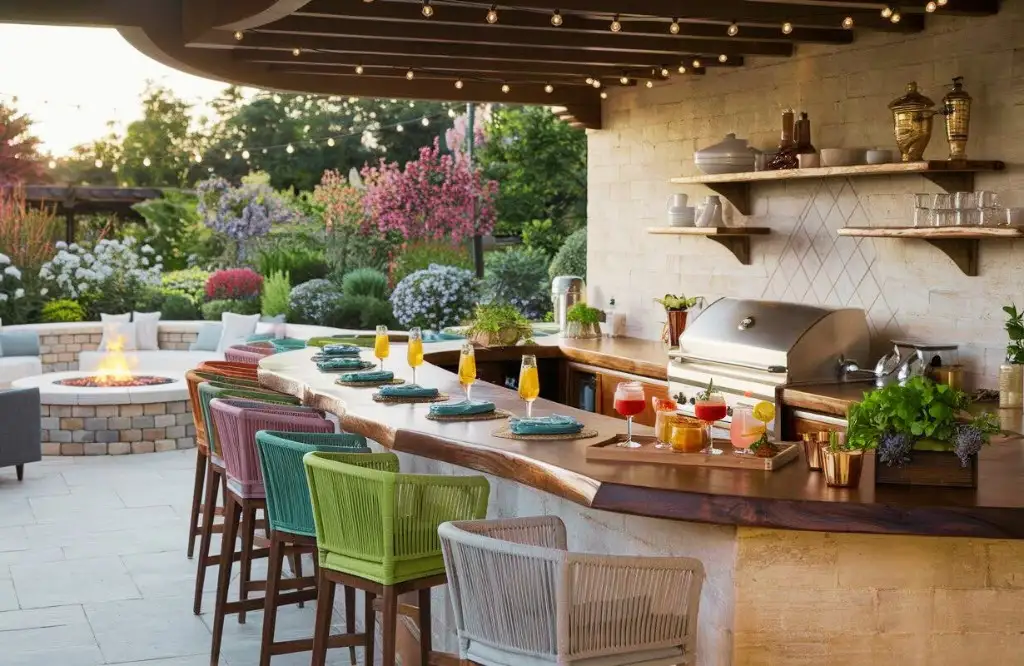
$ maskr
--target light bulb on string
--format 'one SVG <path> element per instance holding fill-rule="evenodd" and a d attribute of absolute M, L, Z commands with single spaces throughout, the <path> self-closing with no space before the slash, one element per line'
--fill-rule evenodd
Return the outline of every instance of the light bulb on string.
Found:
<path fill-rule="evenodd" d="M 654 85 L 653 81 L 649 80 L 647 80 L 645 84 L 646 87 L 649 88 L 649 89 L 654 87 Z"/>
<path fill-rule="evenodd" d="M 411 69 L 407 71 L 405 76 L 407 80 L 413 80 L 415 76 L 415 73 Z"/>
<path fill-rule="evenodd" d="M 507 84 L 502 84 L 501 88 L 501 92 L 506 94 L 510 92 L 510 86 Z"/>
<path fill-rule="evenodd" d="M 662 78 L 667 78 L 670 76 L 670 72 L 668 68 L 664 67 L 663 66 L 660 70 L 660 74 Z"/>
<path fill-rule="evenodd" d="M 290 154 L 294 153 L 295 150 L 292 144 L 288 144 L 286 148 L 286 153 Z"/>
<path fill-rule="evenodd" d="M 781 29 L 783 34 L 791 34 L 793 31 L 793 24 L 787 21 L 783 23 Z"/>
<path fill-rule="evenodd" d="M 624 74 L 625 75 L 621 76 L 619 80 L 620 84 L 624 85 L 628 85 L 629 83 L 629 77 Z"/>
<path fill-rule="evenodd" d="M 232 158 L 232 153 L 230 152 L 226 152 L 225 155 L 225 159 L 227 160 L 231 160 Z"/>
<path fill-rule="evenodd" d="M 233 35 L 235 40 L 238 41 L 242 41 L 244 38 L 244 33 L 241 31 L 235 31 Z"/>
<path fill-rule="evenodd" d="M 250 152 L 247 150 L 243 150 L 241 154 L 241 157 L 245 160 L 249 160 L 250 156 Z"/>
<path fill-rule="evenodd" d="M 102 168 L 104 164 L 102 159 L 96 159 L 94 163 L 95 167 L 98 168 Z"/>
<path fill-rule="evenodd" d="M 552 15 L 550 20 L 552 25 L 556 27 L 560 27 L 563 23 L 563 19 L 559 11 L 560 10 L 555 9 Z"/>
<path fill-rule="evenodd" d="M 891 7 L 887 6 L 880 11 L 880 15 L 884 18 L 889 18 L 893 15 L 893 10 Z"/>
<path fill-rule="evenodd" d="M 152 162 L 150 158 L 147 156 L 148 157 L 144 157 L 143 162 L 142 161 L 143 166 L 147 167 L 151 166 Z"/>
<path fill-rule="evenodd" d="M 455 88 L 460 90 L 463 88 L 464 84 L 462 80 L 456 80 L 454 84 Z"/>
<path fill-rule="evenodd" d="M 398 124 L 395 129 L 396 129 L 397 132 L 404 132 L 404 126 L 400 124 Z"/>
<path fill-rule="evenodd" d="M 454 110 L 455 109 L 450 109 L 449 108 L 448 113 L 449 118 L 455 118 L 457 114 L 456 113 Z"/>
<path fill-rule="evenodd" d="M 544 91 L 549 94 L 553 93 L 554 87 L 550 84 L 546 84 L 544 87 Z"/>
<path fill-rule="evenodd" d="M 728 60 L 728 55 L 726 54 L 720 54 L 718 57 L 718 61 L 721 63 L 726 63 Z"/>
<path fill-rule="evenodd" d="M 297 57 L 301 55 L 301 49 L 296 47 L 297 48 L 293 48 L 292 53 L 293 56 Z"/>
<path fill-rule="evenodd" d="M 598 79 L 594 79 L 591 85 L 595 88 L 600 88 L 602 84 L 600 80 Z"/>
<path fill-rule="evenodd" d="M 601 99 L 607 99 L 608 97 L 608 93 L 604 91 L 603 90 L 600 94 Z"/>
<path fill-rule="evenodd" d="M 268 149 L 267 148 L 263 148 L 262 150 L 262 154 L 266 154 L 268 153 Z"/>
<path fill-rule="evenodd" d="M 334 138 L 333 137 L 329 138 L 328 138 L 326 143 L 329 147 L 333 147 L 336 143 Z"/>
<path fill-rule="evenodd" d="M 202 162 L 202 155 L 198 152 L 193 155 L 193 159 L 197 164 Z"/>
<path fill-rule="evenodd" d="M 848 16 L 843 19 L 842 23 L 842 27 L 848 30 L 854 28 L 854 19 L 850 16 Z"/>
<path fill-rule="evenodd" d="M 894 11 L 890 18 L 890 22 L 894 24 L 895 24 L 899 23 L 901 19 L 901 15 L 898 11 Z"/>
<path fill-rule="evenodd" d="M 48 164 L 49 169 L 55 169 L 57 166 L 57 162 L 54 160 L 50 160 Z"/>
<path fill-rule="evenodd" d="M 694 59 L 691 64 L 695 69 L 699 69 L 702 65 L 699 59 Z"/>
<path fill-rule="evenodd" d="M 609 26 L 611 31 L 617 33 L 622 30 L 622 25 L 619 19 L 619 14 L 615 14 Z"/>
<path fill-rule="evenodd" d="M 937 3 L 933 0 L 928 2 L 925 6 L 925 11 L 929 13 L 935 12 L 938 7 Z"/>
<path fill-rule="evenodd" d="M 587 77 L 586 80 L 585 79 L 587 85 L 592 85 L 594 81 L 593 77 Z"/>
<path fill-rule="evenodd" d="M 430 122 L 428 118 L 424 116 L 421 120 L 421 125 L 425 127 L 429 126 Z"/>
<path fill-rule="evenodd" d="M 361 65 L 357 65 L 355 68 L 355 74 L 360 75 L 364 73 L 364 67 Z"/>
<path fill-rule="evenodd" d="M 680 74 L 685 74 L 687 70 L 686 66 L 682 64 L 678 66 L 677 71 Z"/>
<path fill-rule="evenodd" d="M 727 32 L 728 36 L 736 36 L 740 32 L 740 28 L 738 24 L 734 21 L 727 27 Z"/>
<path fill-rule="evenodd" d="M 948 0 L 936 0 L 939 7 L 943 7 L 947 5 L 948 4 Z"/>
<path fill-rule="evenodd" d="M 434 13 L 434 9 L 430 4 L 430 0 L 423 0 L 422 5 L 421 12 L 423 16 L 428 18 L 432 17 Z"/>
<path fill-rule="evenodd" d="M 112 173 L 116 173 L 120 170 L 119 169 L 118 165 L 115 164 L 111 166 L 111 169 L 110 169 Z"/>
<path fill-rule="evenodd" d="M 497 10 L 496 5 L 491 5 L 486 15 L 486 20 L 489 24 L 493 24 L 497 23 L 499 18 Z"/>
<path fill-rule="evenodd" d="M 681 28 L 677 18 L 673 18 L 670 24 L 669 28 L 669 32 L 674 35 L 676 35 L 680 33 Z"/>

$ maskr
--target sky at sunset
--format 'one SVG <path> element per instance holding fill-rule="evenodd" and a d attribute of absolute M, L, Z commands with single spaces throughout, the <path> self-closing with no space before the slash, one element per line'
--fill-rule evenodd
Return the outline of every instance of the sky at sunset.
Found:
<path fill-rule="evenodd" d="M 133 48 L 114 29 L 58 27 L 0 24 L 0 101 L 10 105 L 13 95 L 18 98 L 16 107 L 36 120 L 32 131 L 44 142 L 43 150 L 58 156 L 67 154 L 73 146 L 108 134 L 107 121 L 114 120 L 122 126 L 141 116 L 139 98 L 149 78 L 172 89 L 177 96 L 192 102 L 206 101 L 216 97 L 226 84 L 189 75 L 167 67 L 150 59 Z"/>

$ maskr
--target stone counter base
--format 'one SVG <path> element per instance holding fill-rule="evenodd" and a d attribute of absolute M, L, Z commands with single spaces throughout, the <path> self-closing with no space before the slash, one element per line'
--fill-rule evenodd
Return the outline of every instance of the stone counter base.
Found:
<path fill-rule="evenodd" d="M 94 406 L 42 405 L 42 454 L 47 455 L 117 455 L 158 452 L 195 447 L 195 428 L 188 400 L 162 403 L 99 405 Z"/>

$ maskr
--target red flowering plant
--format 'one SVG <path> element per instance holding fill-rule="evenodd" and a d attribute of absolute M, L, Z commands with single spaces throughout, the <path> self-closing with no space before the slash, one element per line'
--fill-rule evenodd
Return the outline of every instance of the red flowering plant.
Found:
<path fill-rule="evenodd" d="M 398 231 L 405 240 L 431 239 L 436 240 L 448 239 L 453 244 L 477 234 L 486 234 L 493 229 L 496 217 L 494 202 L 497 192 L 497 183 L 484 178 L 479 170 L 473 168 L 468 159 L 460 153 L 443 154 L 436 138 L 432 145 L 420 149 L 419 159 L 408 162 L 403 169 L 395 163 L 382 162 L 376 167 L 365 166 L 361 172 L 366 188 L 363 200 L 369 226 L 374 226 L 383 234 L 392 231 Z"/>
<path fill-rule="evenodd" d="M 254 300 L 259 298 L 263 282 L 263 277 L 251 269 L 245 268 L 217 270 L 208 279 L 206 283 L 206 295 L 208 300 Z"/>

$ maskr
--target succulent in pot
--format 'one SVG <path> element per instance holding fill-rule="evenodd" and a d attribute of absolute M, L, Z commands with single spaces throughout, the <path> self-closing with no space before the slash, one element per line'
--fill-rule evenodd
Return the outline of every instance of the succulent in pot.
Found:
<path fill-rule="evenodd" d="M 685 329 L 689 309 L 703 303 L 703 296 L 689 297 L 682 295 L 667 294 L 662 298 L 653 300 L 665 308 L 667 319 L 665 329 L 662 334 L 663 339 L 667 336 L 668 343 L 673 346 L 678 345 L 679 338 Z"/>
<path fill-rule="evenodd" d="M 564 334 L 565 338 L 596 338 L 601 336 L 600 322 L 601 316 L 601 311 L 586 305 L 585 303 L 577 303 L 568 310 L 566 329 Z"/>
<path fill-rule="evenodd" d="M 519 311 L 516 307 L 508 304 L 488 304 L 477 306 L 474 312 L 474 317 L 469 323 L 465 333 L 473 342 L 483 346 L 514 346 L 522 340 L 529 341 L 532 336 L 532 328 L 529 322 Z"/>

